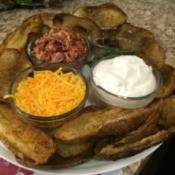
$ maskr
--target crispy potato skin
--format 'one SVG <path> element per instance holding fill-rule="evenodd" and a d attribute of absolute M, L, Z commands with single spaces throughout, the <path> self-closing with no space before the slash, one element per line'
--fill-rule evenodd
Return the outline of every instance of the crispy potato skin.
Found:
<path fill-rule="evenodd" d="M 136 130 L 133 131 L 127 134 L 122 137 L 117 139 L 113 141 L 109 141 L 105 142 L 105 140 L 103 146 L 101 143 L 97 143 L 96 147 L 94 151 L 95 153 L 94 158 L 97 159 L 117 160 L 118 159 L 131 156 L 136 154 L 150 147 L 158 144 L 161 143 L 174 136 L 175 130 L 175 96 L 173 95 L 172 95 L 161 100 L 161 107 L 159 108 L 159 112 L 154 114 L 154 113 L 149 117 L 147 121 Z"/>
<path fill-rule="evenodd" d="M 158 93 L 156 97 L 159 98 L 163 98 L 167 97 L 172 94 L 175 89 L 175 67 L 173 67 L 170 65 L 165 64 L 160 70 L 161 76 L 162 74 L 163 84 Z"/>
<path fill-rule="evenodd" d="M 110 144 L 101 149 L 101 150 L 94 155 L 94 158 L 97 159 L 115 160 L 126 157 L 132 156 L 150 147 L 158 144 L 164 141 L 169 138 L 169 136 L 175 131 L 174 129 L 170 131 L 166 130 L 161 130 L 155 133 L 142 138 L 143 139 L 138 140 L 135 142 L 131 143 L 127 143 L 123 145 L 119 146 L 117 146 Z"/>
<path fill-rule="evenodd" d="M 0 65 L 4 65 L 2 66 L 0 66 L 0 100 L 3 101 L 3 96 L 8 93 L 8 91 L 10 83 L 17 74 L 23 69 L 31 65 L 30 61 L 29 61 L 25 51 L 24 50 L 20 52 L 20 51 L 16 49 L 9 48 L 7 49 L 3 49 L 0 53 Z"/>
<path fill-rule="evenodd" d="M 5 145 L 19 160 L 21 162 L 28 166 L 35 166 L 47 162 L 51 156 L 55 153 L 55 149 L 56 149 L 55 143 L 52 138 L 45 133 L 40 130 L 35 128 L 27 123 L 23 122 L 19 117 L 20 114 L 16 112 L 6 103 L 0 103 L 0 139 Z"/>
<path fill-rule="evenodd" d="M 74 143 L 68 143 L 57 139 L 56 141 L 57 149 L 56 148 L 57 153 L 65 158 L 74 157 L 82 154 L 86 152 L 90 149 L 92 148 L 93 144 L 93 142 L 91 141 L 82 142 Z"/>
<path fill-rule="evenodd" d="M 27 38 L 29 33 L 34 32 L 40 32 L 42 28 L 43 22 L 40 14 L 36 15 L 34 15 L 25 20 L 16 30 L 9 34 L 7 36 L 3 42 L 0 46 L 0 51 L 5 48 L 12 48 L 20 50 L 24 48 L 26 46 L 27 42 Z"/>
<path fill-rule="evenodd" d="M 78 17 L 68 13 L 62 13 L 55 15 L 55 17 L 53 19 L 53 25 L 62 29 L 65 30 L 76 33 L 78 33 L 82 36 L 86 38 L 88 37 L 90 31 L 93 30 L 98 30 L 100 29 L 98 25 L 96 23 L 89 19 L 85 18 Z"/>
<path fill-rule="evenodd" d="M 85 142 L 81 141 L 76 143 L 72 142 L 73 143 L 68 143 L 59 139 L 56 138 L 55 135 L 58 131 L 60 129 L 57 129 L 55 130 L 51 133 L 50 133 L 54 138 L 55 136 L 56 144 L 56 148 L 57 146 L 56 150 L 58 154 L 59 155 L 60 155 L 65 158 L 75 157 L 85 153 L 89 151 L 91 149 L 92 149 L 94 143 L 91 139 L 91 141 L 83 141 Z M 82 114 L 94 111 L 99 111 L 100 109 L 95 106 L 88 106 L 86 107 L 82 110 L 80 114 Z"/>
<path fill-rule="evenodd" d="M 163 49 L 157 41 L 156 41 L 154 36 L 149 30 L 138 27 L 126 22 L 118 27 L 116 30 L 116 39 L 118 42 L 119 48 L 124 49 L 135 49 L 137 50 L 134 54 L 145 60 L 145 62 L 152 65 L 158 69 L 161 69 L 165 64 L 165 58 L 166 60 L 165 54 Z"/>
<path fill-rule="evenodd" d="M 73 15 L 84 18 L 88 18 L 93 21 L 101 28 L 112 28 L 122 24 L 127 20 L 127 16 L 125 12 L 120 9 L 119 7 L 114 4 L 110 2 L 97 6 L 85 6 L 87 7 L 82 6 L 76 9 L 73 13 Z"/>
<path fill-rule="evenodd" d="M 147 63 L 152 65 L 158 69 L 159 70 L 164 66 L 166 58 L 165 53 L 163 49 L 159 43 L 154 39 L 156 38 L 146 38 L 143 45 L 140 50 L 136 53 L 136 55 L 144 59 Z"/>
<path fill-rule="evenodd" d="M 155 104 L 153 105 L 148 107 L 135 109 L 127 109 L 116 107 L 109 107 L 102 109 L 99 111 L 91 112 L 87 112 L 72 120 L 66 123 L 55 133 L 55 137 L 58 139 L 69 142 L 77 142 L 85 140 L 92 140 L 90 139 L 101 137 L 115 135 L 125 134 L 137 128 L 143 123 L 145 122 L 145 121 L 151 113 L 157 111 L 159 106 L 159 104 Z"/>
<path fill-rule="evenodd" d="M 161 112 L 159 121 L 158 121 L 160 125 L 166 128 L 169 128 L 174 126 L 175 124 L 175 95 L 171 95 L 173 96 L 169 96 L 163 99 L 163 105 L 162 110 Z"/>

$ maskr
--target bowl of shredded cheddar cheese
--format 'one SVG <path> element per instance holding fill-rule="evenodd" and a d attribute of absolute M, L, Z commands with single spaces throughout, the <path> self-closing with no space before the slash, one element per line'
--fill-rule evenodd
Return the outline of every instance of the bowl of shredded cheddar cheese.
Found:
<path fill-rule="evenodd" d="M 66 121 L 71 118 L 76 116 L 83 108 L 85 104 L 88 94 L 88 86 L 86 80 L 82 74 L 78 71 L 71 67 L 56 63 L 44 63 L 46 64 L 35 65 L 27 68 L 20 72 L 15 78 L 12 82 L 9 89 L 9 94 L 6 95 L 5 98 L 10 98 L 13 105 L 17 111 L 23 114 L 25 120 L 27 120 L 36 126 L 45 129 L 52 129 L 60 126 Z"/>

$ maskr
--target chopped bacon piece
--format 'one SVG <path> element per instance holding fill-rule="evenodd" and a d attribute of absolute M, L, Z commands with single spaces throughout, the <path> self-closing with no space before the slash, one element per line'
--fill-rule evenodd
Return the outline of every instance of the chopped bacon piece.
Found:
<path fill-rule="evenodd" d="M 73 33 L 62 30 L 56 27 L 54 27 L 46 34 L 45 34 L 40 38 L 35 41 L 35 46 L 33 49 L 33 53 L 36 58 L 42 61 L 49 62 L 70 62 L 79 58 L 83 56 L 87 49 L 87 46 L 85 40 L 78 34 Z"/>

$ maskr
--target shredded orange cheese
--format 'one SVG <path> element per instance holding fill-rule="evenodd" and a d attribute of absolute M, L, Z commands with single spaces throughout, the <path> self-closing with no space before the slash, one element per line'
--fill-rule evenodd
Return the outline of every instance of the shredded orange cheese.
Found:
<path fill-rule="evenodd" d="M 19 108 L 27 113 L 34 115 L 41 116 L 53 116 L 63 114 L 73 109 L 80 104 L 84 97 L 86 90 L 86 88 L 81 78 L 73 73 L 71 72 L 67 73 L 63 73 L 61 68 L 54 72 L 46 70 L 47 71 L 35 71 L 33 77 L 29 77 L 24 81 L 23 81 L 19 84 L 17 93 L 13 94 L 16 101 L 16 103 Z"/>

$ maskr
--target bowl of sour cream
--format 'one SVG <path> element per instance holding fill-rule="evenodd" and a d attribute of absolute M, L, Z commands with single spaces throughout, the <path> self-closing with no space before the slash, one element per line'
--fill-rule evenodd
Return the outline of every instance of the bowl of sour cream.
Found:
<path fill-rule="evenodd" d="M 152 66 L 145 63 L 144 60 L 134 55 L 120 55 L 122 56 L 110 57 L 106 57 L 101 59 L 92 66 L 91 75 L 91 86 L 96 98 L 98 106 L 103 106 L 110 105 L 117 106 L 127 108 L 136 108 L 143 107 L 149 104 L 155 97 L 162 84 L 162 79 L 160 73 Z"/>

